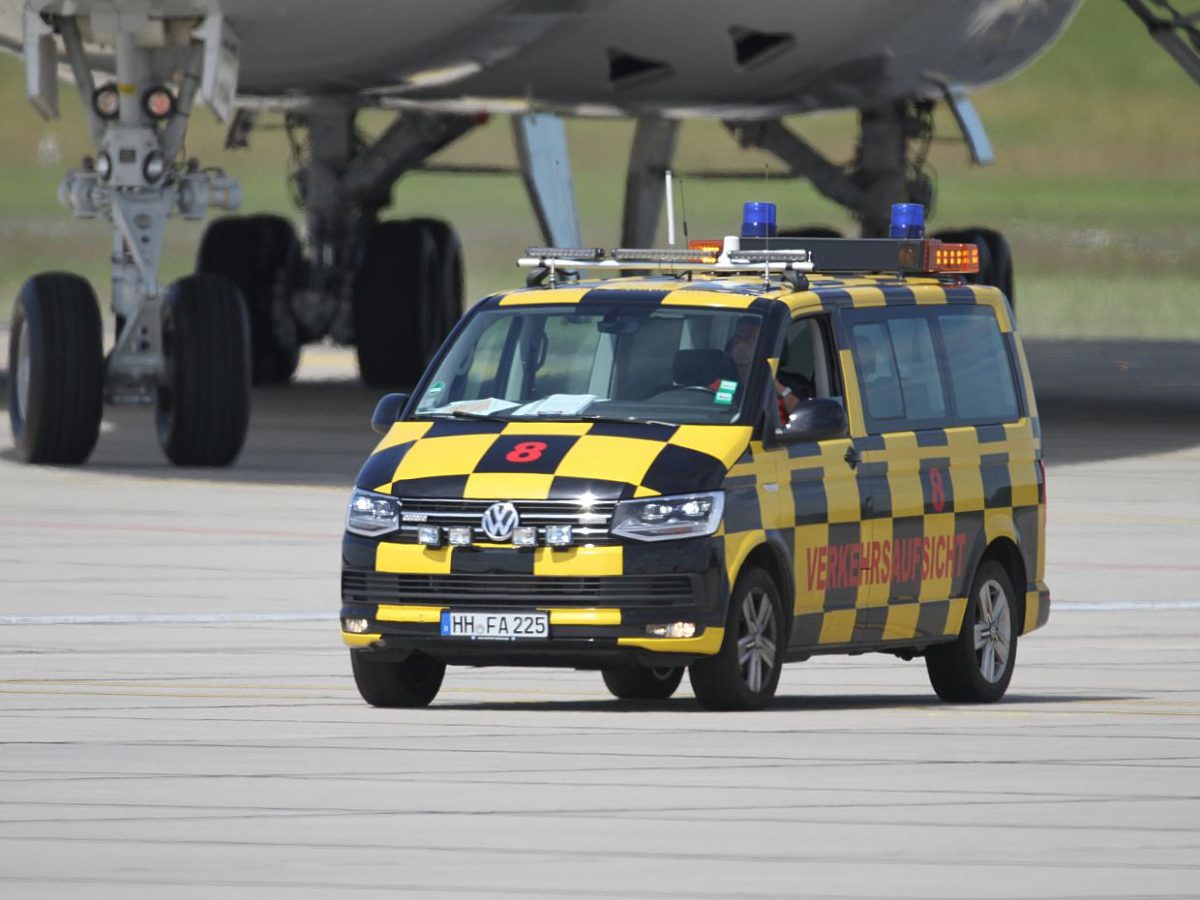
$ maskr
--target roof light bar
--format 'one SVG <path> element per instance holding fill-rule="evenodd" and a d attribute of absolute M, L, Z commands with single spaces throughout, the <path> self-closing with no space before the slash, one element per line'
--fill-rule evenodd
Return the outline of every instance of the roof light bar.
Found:
<path fill-rule="evenodd" d="M 592 260 L 596 261 L 603 260 L 607 254 L 607 250 L 603 248 L 566 248 L 544 247 L 529 247 L 526 251 L 527 256 L 545 259 L 568 260 Z"/>
<path fill-rule="evenodd" d="M 792 263 L 808 263 L 812 257 L 808 250 L 758 250 L 754 251 L 730 250 L 729 257 L 731 262 L 742 262 L 762 264 L 771 262 Z"/>
<path fill-rule="evenodd" d="M 639 262 L 713 262 L 717 261 L 711 255 L 690 249 L 649 249 L 619 248 L 612 251 L 612 257 L 620 261 Z"/>

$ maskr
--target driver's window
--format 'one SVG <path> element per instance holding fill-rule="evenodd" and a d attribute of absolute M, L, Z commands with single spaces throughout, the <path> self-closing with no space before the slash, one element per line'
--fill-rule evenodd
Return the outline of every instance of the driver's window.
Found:
<path fill-rule="evenodd" d="M 835 368 L 831 365 L 832 353 L 828 318 L 819 316 L 810 316 L 794 320 L 789 326 L 781 353 L 777 379 L 779 389 L 789 389 L 799 402 L 817 398 L 840 398 L 841 392 L 835 376 Z"/>

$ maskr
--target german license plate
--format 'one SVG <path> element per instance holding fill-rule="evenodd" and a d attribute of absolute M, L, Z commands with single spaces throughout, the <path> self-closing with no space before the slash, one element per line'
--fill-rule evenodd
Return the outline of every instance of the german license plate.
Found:
<path fill-rule="evenodd" d="M 441 613 L 440 624 L 441 637 L 502 640 L 547 639 L 549 635 L 549 615 L 545 612 L 489 612 L 446 610 Z"/>

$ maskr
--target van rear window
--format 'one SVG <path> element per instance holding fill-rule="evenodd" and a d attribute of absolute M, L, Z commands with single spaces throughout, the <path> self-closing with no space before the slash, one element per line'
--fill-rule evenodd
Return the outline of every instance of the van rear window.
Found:
<path fill-rule="evenodd" d="M 995 319 L 990 313 L 965 315 L 956 311 L 937 313 L 937 320 L 943 340 L 950 377 L 953 385 L 956 411 L 960 420 L 1004 422 L 1018 419 L 1019 412 L 1009 359 Z"/>

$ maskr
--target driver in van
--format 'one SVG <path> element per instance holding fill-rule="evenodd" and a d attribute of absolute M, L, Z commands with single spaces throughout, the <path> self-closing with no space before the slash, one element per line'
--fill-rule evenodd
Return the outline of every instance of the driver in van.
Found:
<path fill-rule="evenodd" d="M 760 326 L 759 318 L 746 316 L 738 320 L 734 332 L 726 346 L 725 352 L 737 367 L 739 383 L 746 383 Z M 803 400 L 811 399 L 814 395 L 811 385 L 797 385 L 795 389 L 782 383 L 777 377 L 774 381 L 781 425 L 786 425 L 788 418 Z"/>

